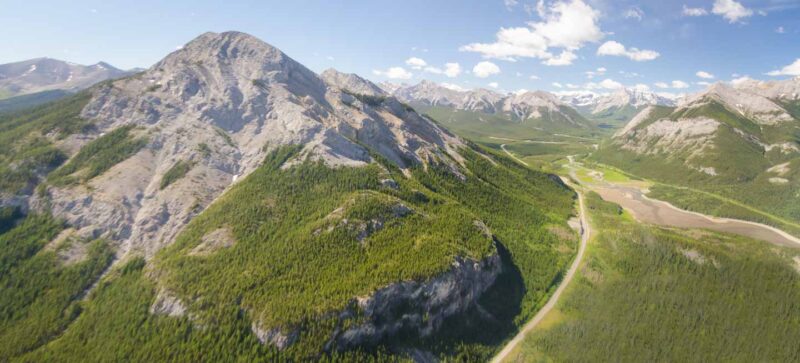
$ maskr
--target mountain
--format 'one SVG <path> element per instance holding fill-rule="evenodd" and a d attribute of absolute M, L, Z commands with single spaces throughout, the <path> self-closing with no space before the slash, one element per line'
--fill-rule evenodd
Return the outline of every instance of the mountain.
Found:
<path fill-rule="evenodd" d="M 575 133 L 584 135 L 592 133 L 594 128 L 587 120 L 550 93 L 539 91 L 505 95 L 485 89 L 464 90 L 424 80 L 416 85 L 410 86 L 392 86 L 383 88 L 400 100 L 408 103 L 444 122 L 456 132 L 467 131 L 471 132 L 481 125 L 473 125 L 475 118 L 486 127 L 490 128 L 495 124 L 513 124 L 522 131 L 516 137 L 532 137 L 534 133 Z"/>
<path fill-rule="evenodd" d="M 572 106 L 586 117 L 608 127 L 618 127 L 623 125 L 644 108 L 651 105 L 668 106 L 676 106 L 676 101 L 649 91 L 631 88 L 621 88 L 613 92 L 604 94 L 589 92 L 567 93 L 560 95 L 560 100 Z"/>
<path fill-rule="evenodd" d="M 595 154 L 597 159 L 623 168 L 641 176 L 711 191 L 757 207 L 793 221 L 800 221 L 800 196 L 796 192 L 800 187 L 800 117 L 798 94 L 785 91 L 797 88 L 800 82 L 796 79 L 737 88 L 724 83 L 717 83 L 701 93 L 687 97 L 678 107 L 647 106 Z"/>
<path fill-rule="evenodd" d="M 530 170 L 500 154 L 479 147 L 452 134 L 361 77 L 330 70 L 319 76 L 276 48 L 252 36 L 239 32 L 204 33 L 140 74 L 96 85 L 69 97 L 16 114 L 0 115 L 0 281 L 7 288 L 0 297 L 0 360 L 228 360 L 267 361 L 396 359 L 411 357 L 484 360 L 535 311 L 575 252 L 577 236 L 566 223 L 573 211 L 574 193 L 552 176 Z"/>
<path fill-rule="evenodd" d="M 126 76 L 131 73 L 116 68 L 106 63 L 102 62 L 89 66 L 81 65 L 49 58 L 38 58 L 30 60 L 0 65 L 0 98 L 4 98 L 47 91 L 58 90 L 73 92 L 84 89 L 105 80 Z"/>

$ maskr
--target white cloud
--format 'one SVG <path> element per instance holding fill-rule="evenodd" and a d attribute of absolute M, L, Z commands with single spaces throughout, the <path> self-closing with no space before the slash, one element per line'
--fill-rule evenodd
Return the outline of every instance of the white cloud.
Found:
<path fill-rule="evenodd" d="M 459 63 L 446 63 L 444 73 L 447 77 L 454 78 L 461 74 L 462 70 Z"/>
<path fill-rule="evenodd" d="M 702 8 L 691 8 L 687 7 L 684 3 L 682 13 L 684 16 L 688 16 L 695 17 L 708 15 L 708 11 L 706 9 Z"/>
<path fill-rule="evenodd" d="M 411 57 L 405 61 L 405 64 L 412 68 L 412 69 L 419 70 L 426 66 L 427 66 L 427 62 L 420 58 L 415 57 Z"/>
<path fill-rule="evenodd" d="M 570 89 L 576 89 L 581 87 L 579 86 L 574 84 L 568 83 L 564 85 L 566 86 L 566 87 Z"/>
<path fill-rule="evenodd" d="M 767 73 L 767 75 L 774 76 L 800 76 L 800 57 L 793 62 L 793 63 L 786 66 L 779 70 L 774 70 Z"/>
<path fill-rule="evenodd" d="M 673 82 L 672 80 L 671 86 L 672 88 L 679 89 L 689 88 L 690 86 L 689 84 L 683 81 L 679 80 L 674 80 Z"/>
<path fill-rule="evenodd" d="M 401 67 L 392 67 L 385 71 L 377 70 L 373 70 L 373 74 L 386 77 L 390 79 L 409 79 L 413 77 L 413 74 Z"/>
<path fill-rule="evenodd" d="M 624 85 L 618 82 L 611 79 L 605 79 L 598 83 L 592 82 L 586 83 L 583 87 L 590 90 L 595 89 L 611 89 L 611 90 L 615 89 L 624 88 Z"/>
<path fill-rule="evenodd" d="M 540 77 L 536 75 L 532 75 L 528 78 L 531 80 L 539 80 L 540 78 Z"/>
<path fill-rule="evenodd" d="M 495 64 L 491 62 L 486 61 L 482 61 L 475 65 L 473 69 L 473 74 L 480 78 L 486 78 L 492 75 L 500 73 L 500 68 Z"/>
<path fill-rule="evenodd" d="M 696 71 L 696 76 L 700 78 L 707 79 L 714 79 L 715 77 L 714 75 L 704 71 L 698 71 L 697 73 Z"/>
<path fill-rule="evenodd" d="M 518 4 L 518 0 L 504 0 L 504 4 L 508 10 L 510 10 Z"/>
<path fill-rule="evenodd" d="M 635 6 L 630 8 L 624 13 L 624 17 L 627 18 L 636 19 L 640 21 L 642 20 L 644 16 L 644 12 L 638 7 Z"/>
<path fill-rule="evenodd" d="M 712 10 L 713 14 L 719 15 L 726 19 L 731 23 L 739 22 L 741 19 L 749 17 L 753 15 L 753 11 L 745 7 L 740 3 L 734 0 L 715 0 Z"/>
<path fill-rule="evenodd" d="M 487 84 L 489 85 L 488 86 L 492 88 L 496 88 L 495 89 L 499 87 L 499 84 L 496 82 L 491 82 Z"/>
<path fill-rule="evenodd" d="M 648 85 L 644 84 L 637 84 L 632 87 L 635 90 L 642 92 L 646 92 L 650 91 L 650 87 Z"/>
<path fill-rule="evenodd" d="M 589 71 L 585 72 L 587 79 L 592 79 L 596 76 L 603 76 L 607 70 L 605 67 L 600 67 L 593 71 Z"/>
<path fill-rule="evenodd" d="M 543 59 L 548 60 L 555 57 L 550 48 L 562 48 L 570 53 L 562 52 L 552 64 L 563 64 L 573 51 L 579 49 L 586 43 L 599 41 L 604 35 L 598 26 L 599 13 L 581 0 L 559 0 L 546 9 L 543 2 L 540 3 L 542 22 L 530 22 L 527 27 L 501 28 L 496 35 L 496 41 L 492 43 L 473 43 L 460 47 L 461 51 L 477 52 L 488 58 L 511 60 L 522 57 Z"/>
<path fill-rule="evenodd" d="M 748 82 L 754 81 L 753 79 L 746 75 L 741 77 L 733 79 L 730 83 L 734 86 L 738 86 L 740 84 Z"/>
<path fill-rule="evenodd" d="M 564 86 L 561 84 L 557 82 L 554 82 L 551 84 L 555 87 L 559 88 L 563 88 Z"/>
<path fill-rule="evenodd" d="M 572 52 L 567 50 L 563 50 L 558 56 L 547 59 L 541 63 L 550 66 L 562 66 L 571 65 L 572 63 L 578 57 Z"/>
<path fill-rule="evenodd" d="M 670 88 L 677 89 L 683 89 L 688 88 L 691 86 L 689 84 L 683 81 L 679 80 L 675 80 L 670 83 L 660 82 L 658 82 L 654 83 L 654 86 L 661 89 L 666 89 Z"/>
<path fill-rule="evenodd" d="M 441 83 L 440 85 L 448 89 L 461 92 L 466 91 L 466 89 L 458 85 L 449 83 Z"/>
<path fill-rule="evenodd" d="M 426 72 L 436 74 L 441 74 L 444 72 L 439 68 L 431 66 L 428 66 L 423 69 Z"/>
<path fill-rule="evenodd" d="M 326 56 L 326 59 L 330 61 L 334 61 L 335 59 L 334 57 L 329 55 L 330 56 Z"/>
<path fill-rule="evenodd" d="M 527 89 L 522 88 L 513 92 L 514 94 L 519 95 L 529 92 L 529 90 Z"/>
<path fill-rule="evenodd" d="M 611 79 L 605 79 L 599 83 L 600 88 L 611 89 L 617 89 L 625 87 L 620 83 Z"/>
<path fill-rule="evenodd" d="M 597 55 L 606 56 L 624 56 L 635 61 L 647 61 L 656 59 L 661 55 L 657 52 L 652 50 L 642 50 L 635 48 L 626 49 L 624 45 L 615 41 L 607 41 L 600 46 L 597 51 Z"/>
<path fill-rule="evenodd" d="M 780 34 L 784 34 L 785 32 L 785 28 L 782 26 L 780 26 L 775 29 L 776 34 L 777 33 Z"/>

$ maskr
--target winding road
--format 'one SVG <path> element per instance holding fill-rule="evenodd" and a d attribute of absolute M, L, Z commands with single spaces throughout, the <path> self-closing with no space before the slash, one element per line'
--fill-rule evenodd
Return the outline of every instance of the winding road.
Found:
<path fill-rule="evenodd" d="M 543 319 L 555 306 L 563 292 L 576 274 L 584 255 L 587 243 L 591 235 L 591 228 L 587 218 L 583 195 L 577 187 L 573 185 L 563 177 L 563 181 L 577 192 L 578 196 L 580 216 L 580 230 L 581 238 L 579 248 L 575 258 L 566 274 L 556 290 L 546 303 L 529 322 L 525 324 L 515 337 L 493 358 L 491 362 L 501 362 L 506 359 L 511 352 L 523 341 L 527 333 L 537 326 Z M 509 155 L 514 156 L 506 151 Z"/>

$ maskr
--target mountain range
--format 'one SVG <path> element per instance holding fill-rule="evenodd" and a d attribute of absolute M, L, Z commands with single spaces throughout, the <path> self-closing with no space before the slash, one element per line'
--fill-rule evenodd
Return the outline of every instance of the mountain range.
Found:
<path fill-rule="evenodd" d="M 59 90 L 74 92 L 87 88 L 99 82 L 109 79 L 123 77 L 133 72 L 118 69 L 104 62 L 100 62 L 96 64 L 87 66 L 49 58 L 38 58 L 25 61 L 0 65 L 0 96 L 4 98 L 46 91 Z"/>
<path fill-rule="evenodd" d="M 618 127 L 628 122 L 633 116 L 644 108 L 651 105 L 670 106 L 676 106 L 677 99 L 669 98 L 650 91 L 633 88 L 620 88 L 612 92 L 602 94 L 591 92 L 564 93 L 559 96 L 561 100 L 574 108 L 580 113 L 586 117 L 608 127 Z"/>
<path fill-rule="evenodd" d="M 703 92 L 688 97 L 678 106 L 648 106 L 639 113 L 608 142 L 603 145 L 597 154 L 598 159 L 643 176 L 713 191 L 793 220 L 800 220 L 800 178 L 798 173 L 800 163 L 800 79 L 767 82 L 755 81 L 734 85 L 716 83 Z"/>
<path fill-rule="evenodd" d="M 453 126 L 456 130 L 474 123 L 474 119 L 489 126 L 499 123 L 506 124 L 510 122 L 530 131 L 561 132 L 585 134 L 592 132 L 595 126 L 568 105 L 559 100 L 555 95 L 542 91 L 535 91 L 506 94 L 502 94 L 486 89 L 463 90 L 424 80 L 416 85 L 409 86 L 403 85 L 382 84 L 383 89 L 388 93 L 426 113 L 435 114 L 435 118 L 448 120 L 448 126 Z M 482 118 L 487 115 L 492 117 Z"/>

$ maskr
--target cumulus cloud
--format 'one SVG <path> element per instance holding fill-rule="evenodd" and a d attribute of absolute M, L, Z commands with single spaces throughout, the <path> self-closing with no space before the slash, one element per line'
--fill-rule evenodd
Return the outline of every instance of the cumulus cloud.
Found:
<path fill-rule="evenodd" d="M 635 61 L 648 61 L 656 59 L 661 55 L 657 52 L 652 50 L 641 50 L 637 48 L 632 48 L 628 49 L 621 43 L 614 41 L 607 41 L 600 46 L 597 51 L 597 55 L 604 56 L 624 56 Z"/>
<path fill-rule="evenodd" d="M 458 85 L 449 83 L 441 83 L 440 85 L 445 88 L 456 91 L 461 92 L 466 91 L 466 89 Z"/>
<path fill-rule="evenodd" d="M 443 73 L 442 69 L 432 66 L 428 66 L 423 69 L 426 72 L 434 74 L 441 74 Z"/>
<path fill-rule="evenodd" d="M 423 69 L 423 67 L 427 66 L 427 63 L 423 59 L 415 57 L 411 57 L 405 61 L 405 64 L 412 68 L 413 69 L 418 70 Z"/>
<path fill-rule="evenodd" d="M 587 79 L 592 79 L 596 76 L 603 76 L 607 70 L 605 67 L 600 67 L 593 71 L 589 71 L 585 72 Z"/>
<path fill-rule="evenodd" d="M 495 64 L 491 62 L 486 61 L 482 61 L 475 65 L 472 71 L 474 75 L 480 78 L 486 78 L 492 75 L 500 73 L 500 68 Z"/>
<path fill-rule="evenodd" d="M 572 51 L 564 50 L 557 56 L 547 59 L 541 63 L 545 65 L 552 66 L 562 66 L 571 65 L 572 63 L 577 57 Z"/>
<path fill-rule="evenodd" d="M 551 84 L 555 87 L 559 88 L 563 88 L 564 86 L 561 84 L 557 82 L 554 82 Z"/>
<path fill-rule="evenodd" d="M 518 58 L 538 58 L 546 61 L 555 58 L 550 64 L 555 65 L 562 65 L 575 59 L 573 51 L 581 48 L 586 43 L 599 41 L 604 35 L 598 24 L 600 14 L 582 0 L 560 0 L 546 8 L 542 1 L 537 8 L 544 21 L 528 23 L 526 27 L 501 28 L 496 34 L 496 41 L 492 43 L 473 43 L 460 47 L 461 51 L 477 52 L 488 58 L 511 60 Z M 558 57 L 553 54 L 551 48 L 561 48 L 562 52 Z"/>
<path fill-rule="evenodd" d="M 689 88 L 690 86 L 689 84 L 683 81 L 679 80 L 673 80 L 671 84 L 672 88 L 679 89 Z"/>
<path fill-rule="evenodd" d="M 734 86 L 737 86 L 741 84 L 750 82 L 755 81 L 755 80 L 746 75 L 738 78 L 733 79 L 730 83 Z"/>
<path fill-rule="evenodd" d="M 373 74 L 386 77 L 390 79 L 409 79 L 413 77 L 413 74 L 401 67 L 392 67 L 385 71 L 379 70 L 373 70 Z"/>
<path fill-rule="evenodd" d="M 625 18 L 630 19 L 635 19 L 640 21 L 644 18 L 644 13 L 642 9 L 638 7 L 634 6 L 625 11 L 624 16 Z"/>
<path fill-rule="evenodd" d="M 446 63 L 445 66 L 444 73 L 447 77 L 454 78 L 461 74 L 462 70 L 460 64 L 458 63 Z"/>
<path fill-rule="evenodd" d="M 648 92 L 650 91 L 650 87 L 648 85 L 644 84 L 637 84 L 630 88 L 642 92 Z"/>
<path fill-rule="evenodd" d="M 739 22 L 741 19 L 749 17 L 753 15 L 753 11 L 745 7 L 740 3 L 734 0 L 715 0 L 712 10 L 713 13 L 721 16 L 731 23 Z"/>
<path fill-rule="evenodd" d="M 604 80 L 598 83 L 588 83 L 586 86 L 587 89 L 595 89 L 599 88 L 604 89 L 614 89 L 625 88 L 623 87 L 625 86 L 618 82 L 611 79 L 604 79 Z"/>
<path fill-rule="evenodd" d="M 767 73 L 767 75 L 772 76 L 800 76 L 800 57 L 792 63 L 778 70 L 774 70 Z"/>
<path fill-rule="evenodd" d="M 658 88 L 665 89 L 671 88 L 678 89 L 682 89 L 690 87 L 691 86 L 687 83 L 683 81 L 679 80 L 675 80 L 670 83 L 661 82 L 657 82 L 653 85 Z"/>
<path fill-rule="evenodd" d="M 785 32 L 785 28 L 782 26 L 780 26 L 775 29 L 776 34 L 777 33 L 780 34 L 784 34 Z"/>
<path fill-rule="evenodd" d="M 707 79 L 714 79 L 715 77 L 714 75 L 704 71 L 698 71 L 697 73 L 696 71 L 696 76 L 700 78 Z"/>
<path fill-rule="evenodd" d="M 531 80 L 539 80 L 540 78 L 540 77 L 536 75 L 532 75 L 528 78 Z"/>
<path fill-rule="evenodd" d="M 495 89 L 499 87 L 499 84 L 496 82 L 491 82 L 487 84 L 489 85 L 488 86 L 492 88 L 496 88 Z"/>
<path fill-rule="evenodd" d="M 684 4 L 683 7 L 682 13 L 684 16 L 688 16 L 695 17 L 708 15 L 708 11 L 706 9 L 702 8 L 691 8 Z"/>

